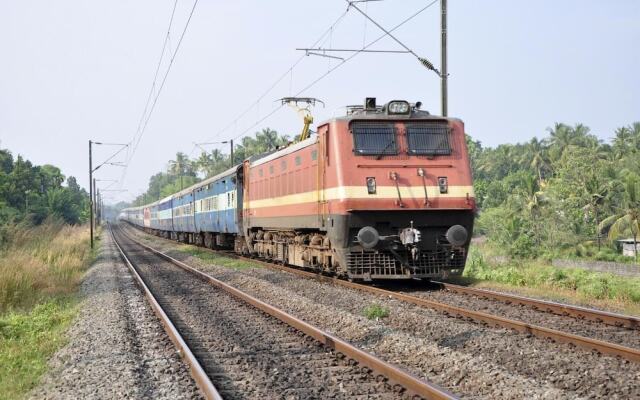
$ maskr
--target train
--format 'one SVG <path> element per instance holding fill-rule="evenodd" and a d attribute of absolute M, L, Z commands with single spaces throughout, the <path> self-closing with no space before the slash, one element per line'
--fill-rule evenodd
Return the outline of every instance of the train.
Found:
<path fill-rule="evenodd" d="M 121 210 L 119 218 L 157 236 L 215 249 L 228 249 L 240 254 L 358 281 L 421 279 L 443 279 L 463 273 L 471 238 L 476 209 L 471 170 L 463 123 L 460 119 L 436 116 L 421 108 L 421 104 L 396 99 L 379 106 L 374 98 L 366 98 L 364 105 L 348 106 L 345 113 L 319 124 L 315 133 L 309 137 L 268 153 L 248 158 L 219 174 L 153 203 Z"/>

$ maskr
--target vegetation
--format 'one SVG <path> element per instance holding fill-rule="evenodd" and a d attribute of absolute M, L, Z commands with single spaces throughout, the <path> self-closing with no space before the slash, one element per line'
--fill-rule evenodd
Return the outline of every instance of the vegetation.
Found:
<path fill-rule="evenodd" d="M 74 177 L 67 178 L 64 187 L 65 177 L 57 167 L 50 165 L 35 166 L 20 155 L 14 158 L 11 152 L 5 149 L 0 149 L 0 226 L 24 221 L 33 224 L 40 224 L 49 217 L 59 218 L 70 224 L 78 224 L 87 220 L 89 209 L 89 197 L 85 190 L 80 187 Z M 0 231 L 0 244 L 4 238 L 5 232 Z"/>
<path fill-rule="evenodd" d="M 0 399 L 15 399 L 21 397 L 36 385 L 40 377 L 47 370 L 47 360 L 65 343 L 64 333 L 77 313 L 77 303 L 70 299 L 50 300 L 37 306 L 27 313 L 13 312 L 0 316 Z"/>
<path fill-rule="evenodd" d="M 496 251 L 485 245 L 472 247 L 463 276 L 471 283 L 488 282 L 493 282 L 511 287 L 537 289 L 537 295 L 548 297 L 571 298 L 580 302 L 593 304 L 594 300 L 604 307 L 630 311 L 636 314 L 640 309 L 640 278 L 630 278 L 611 274 L 589 271 L 577 268 L 559 268 L 551 266 L 543 260 L 539 259 L 529 260 L 503 258 L 492 256 Z"/>
<path fill-rule="evenodd" d="M 364 308 L 363 314 L 367 319 L 372 320 L 379 320 L 385 318 L 389 316 L 389 309 L 378 304 L 374 303 Z"/>
<path fill-rule="evenodd" d="M 133 205 L 142 205 L 168 196 L 192 185 L 200 181 L 202 176 L 205 179 L 222 172 L 231 167 L 230 155 L 222 152 L 218 148 L 208 152 L 204 152 L 196 159 L 191 159 L 184 153 L 178 152 L 174 160 L 169 161 L 166 171 L 157 173 L 151 177 L 147 191 L 133 200 Z M 281 136 L 276 131 L 266 128 L 260 132 L 256 132 L 255 137 L 244 137 L 240 144 L 234 146 L 234 160 L 236 164 L 249 157 L 271 151 L 289 143 L 289 137 L 285 135 Z"/>
<path fill-rule="evenodd" d="M 492 148 L 483 148 L 479 142 L 468 139 L 475 181 L 475 188 L 479 209 L 476 233 L 487 237 L 490 242 L 505 250 L 509 257 L 550 259 L 556 257 L 583 257 L 602 260 L 616 259 L 615 239 L 637 237 L 640 206 L 640 122 L 617 129 L 611 143 L 603 143 L 583 125 L 570 126 L 558 123 L 548 130 L 548 136 L 541 140 L 534 138 L 523 144 L 507 144 Z"/>
<path fill-rule="evenodd" d="M 45 370 L 47 360 L 64 342 L 64 333 L 77 311 L 77 301 L 74 294 L 84 271 L 94 257 L 89 248 L 89 231 L 87 226 L 70 226 L 61 221 L 49 220 L 38 226 L 30 226 L 26 222 L 4 228 L 9 233 L 0 252 L 0 398 L 15 398 L 31 389 Z"/>
<path fill-rule="evenodd" d="M 230 257 L 223 256 L 204 249 L 188 245 L 181 245 L 178 250 L 183 253 L 188 254 L 208 263 L 238 270 L 250 268 L 260 268 L 258 264 Z"/>
<path fill-rule="evenodd" d="M 61 296 L 67 296 L 73 294 L 92 255 L 89 245 L 89 227 L 73 227 L 60 222 L 50 221 L 35 227 L 23 226 L 14 226 L 5 246 L 0 251 L 0 313 L 12 310 L 25 310 L 39 303 Z"/>

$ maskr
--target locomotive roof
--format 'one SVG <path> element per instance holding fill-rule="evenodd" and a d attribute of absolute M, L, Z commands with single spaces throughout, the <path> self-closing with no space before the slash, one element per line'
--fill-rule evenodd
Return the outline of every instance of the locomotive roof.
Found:
<path fill-rule="evenodd" d="M 365 109 L 361 106 L 347 106 L 347 112 L 345 115 L 334 117 L 322 123 L 325 124 L 334 121 L 370 120 L 413 120 L 417 119 L 422 120 L 458 120 L 457 118 L 445 117 L 431 114 L 425 110 L 419 110 L 412 106 L 410 114 L 388 114 L 383 107 L 378 107 L 375 109 Z"/>
<path fill-rule="evenodd" d="M 263 157 L 256 160 L 250 160 L 251 166 L 255 166 L 260 165 L 278 158 L 291 153 L 308 146 L 313 144 L 317 142 L 317 134 L 311 137 L 299 142 L 290 145 L 280 150 L 270 153 Z"/>

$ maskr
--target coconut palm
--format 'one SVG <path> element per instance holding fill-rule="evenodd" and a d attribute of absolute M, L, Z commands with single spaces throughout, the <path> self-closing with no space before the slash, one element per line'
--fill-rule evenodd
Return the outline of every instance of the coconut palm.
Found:
<path fill-rule="evenodd" d="M 613 147 L 617 157 L 620 158 L 628 153 L 630 149 L 632 142 L 633 137 L 632 132 L 628 127 L 619 127 L 615 132 L 615 136 L 613 139 Z"/>
<path fill-rule="evenodd" d="M 538 182 L 541 186 L 543 179 L 543 171 L 548 169 L 549 163 L 547 149 L 544 141 L 540 141 L 534 136 L 527 144 L 524 150 L 525 161 L 527 162 L 529 167 L 533 169 L 536 173 L 538 178 Z"/>
<path fill-rule="evenodd" d="M 619 207 L 619 213 L 611 216 L 602 221 L 599 227 L 600 231 L 604 232 L 608 231 L 608 236 L 610 240 L 614 240 L 624 235 L 632 235 L 634 246 L 634 253 L 636 262 L 638 258 L 637 249 L 637 241 L 640 230 L 640 185 L 638 176 L 630 176 L 625 180 L 624 187 L 624 198 L 623 207 Z"/>

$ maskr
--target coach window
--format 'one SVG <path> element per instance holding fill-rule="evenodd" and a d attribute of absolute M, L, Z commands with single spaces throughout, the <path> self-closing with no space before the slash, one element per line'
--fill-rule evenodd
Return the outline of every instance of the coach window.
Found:
<path fill-rule="evenodd" d="M 269 167 L 269 172 L 270 174 L 274 174 L 274 167 L 275 166 L 271 165 Z"/>
<path fill-rule="evenodd" d="M 372 155 L 376 156 L 391 155 L 398 155 L 398 147 L 396 135 L 396 130 L 393 124 L 383 123 L 372 123 L 354 122 L 351 127 L 351 131 L 353 136 L 354 146 L 354 153 L 358 155 Z"/>
<path fill-rule="evenodd" d="M 317 150 L 313 150 L 311 153 L 311 157 L 312 161 L 318 160 L 317 159 Z"/>
<path fill-rule="evenodd" d="M 300 166 L 301 164 L 301 158 L 300 156 L 296 156 L 295 159 L 295 164 L 296 166 Z"/>
<path fill-rule="evenodd" d="M 261 167 L 258 172 L 259 177 L 263 177 L 263 170 Z"/>
<path fill-rule="evenodd" d="M 284 171 L 285 171 L 287 167 L 287 163 L 286 160 L 282 160 L 281 163 L 281 170 Z"/>

